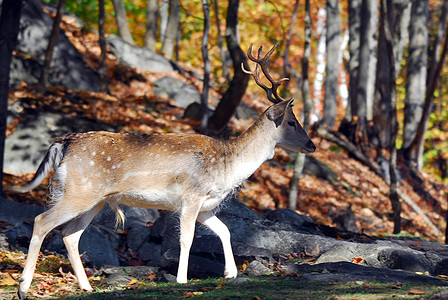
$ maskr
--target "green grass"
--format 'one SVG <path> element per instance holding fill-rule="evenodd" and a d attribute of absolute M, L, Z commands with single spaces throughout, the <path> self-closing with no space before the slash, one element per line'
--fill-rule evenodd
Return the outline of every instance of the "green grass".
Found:
<path fill-rule="evenodd" d="M 178 299 L 187 298 L 214 299 L 415 299 L 428 298 L 432 295 L 446 288 L 438 285 L 378 283 L 346 282 L 337 283 L 319 282 L 308 282 L 299 278 L 289 278 L 270 276 L 251 277 L 251 281 L 237 284 L 224 280 L 220 287 L 220 279 L 211 279 L 192 281 L 187 284 L 159 283 L 150 282 L 133 285 L 129 287 L 114 290 L 98 287 L 92 292 L 75 295 L 65 298 L 82 300 L 95 299 Z M 413 296 L 412 291 L 420 293 Z"/>

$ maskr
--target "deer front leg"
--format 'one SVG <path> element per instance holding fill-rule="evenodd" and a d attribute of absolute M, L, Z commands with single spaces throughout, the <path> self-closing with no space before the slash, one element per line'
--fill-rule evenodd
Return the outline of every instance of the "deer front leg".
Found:
<path fill-rule="evenodd" d="M 238 271 L 235 262 L 232 250 L 231 243 L 231 236 L 227 226 L 220 220 L 211 212 L 205 212 L 198 215 L 198 221 L 206 226 L 216 234 L 220 239 L 222 243 L 224 253 L 225 263 L 225 267 L 224 274 L 226 278 L 233 278 L 237 277 Z"/>
<path fill-rule="evenodd" d="M 176 281 L 179 283 L 186 283 L 187 279 L 188 265 L 190 249 L 193 241 L 195 228 L 195 224 L 199 211 L 200 207 L 199 203 L 195 203 L 189 202 L 181 209 L 180 222 L 180 254 L 178 270 Z"/>

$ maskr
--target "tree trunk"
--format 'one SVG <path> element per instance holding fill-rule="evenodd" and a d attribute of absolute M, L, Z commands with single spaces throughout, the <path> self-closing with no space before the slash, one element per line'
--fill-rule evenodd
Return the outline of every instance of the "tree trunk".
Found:
<path fill-rule="evenodd" d="M 331 128 L 335 125 L 336 109 L 337 105 L 338 77 L 339 69 L 338 58 L 340 43 L 340 33 L 339 0 L 327 0 L 327 30 L 326 34 L 327 58 L 325 84 L 324 110 L 322 123 L 329 126 Z"/>
<path fill-rule="evenodd" d="M 12 59 L 12 53 L 16 46 L 19 29 L 22 6 L 22 0 L 3 0 L 1 7 L 0 22 L 0 57 L 3 59 L 0 59 L 0 195 L 4 194 L 2 186 L 3 180 L 4 151 L 5 145 L 5 139 L 7 123 L 8 107 L 9 79 L 10 67 Z"/>
<path fill-rule="evenodd" d="M 376 59 L 374 51 L 376 47 L 375 36 L 377 24 L 377 19 L 376 15 L 377 7 L 377 2 L 372 0 L 363 0 L 361 5 L 360 14 L 361 19 L 360 36 L 359 67 L 357 89 L 355 97 L 352 102 L 352 117 L 356 116 L 361 120 L 371 120 L 372 114 L 373 92 L 373 88 L 375 80 L 374 63 Z"/>
<path fill-rule="evenodd" d="M 43 93 L 46 89 L 48 82 L 48 75 L 50 68 L 52 54 L 56 43 L 60 28 L 60 25 L 65 8 L 65 0 L 59 0 L 56 17 L 55 17 L 53 25 L 51 34 L 49 40 L 47 49 L 42 67 L 42 69 L 37 88 L 38 93 Z"/>
<path fill-rule="evenodd" d="M 204 73 L 203 88 L 201 96 L 202 117 L 201 122 L 201 132 L 206 133 L 208 126 L 208 99 L 209 81 L 211 69 L 209 57 L 208 52 L 209 34 L 210 22 L 210 8 L 208 0 L 202 0 L 203 9 L 204 15 L 204 26 L 202 43 L 201 47 L 204 64 Z"/>
<path fill-rule="evenodd" d="M 390 147 L 390 121 L 389 117 L 390 113 L 390 68 L 389 63 L 383 30 L 380 30 L 379 34 L 378 49 L 378 53 L 375 94 L 373 114 L 373 119 L 378 128 L 381 145 L 385 148 Z M 410 15 L 411 1 L 402 1 L 393 5 L 392 0 L 388 0 L 388 21 L 391 32 L 395 31 L 394 50 L 396 75 L 400 70 L 401 62 L 403 55 L 404 47 L 409 41 L 408 30 Z"/>
<path fill-rule="evenodd" d="M 311 25 L 310 4 L 310 0 L 305 0 L 305 37 L 304 54 L 302 58 L 302 85 L 301 87 L 304 104 L 303 109 L 303 119 L 302 124 L 305 131 L 308 131 L 310 123 L 310 114 L 312 107 L 312 103 L 309 88 L 309 74 L 308 70 L 309 66 L 309 60 L 311 49 L 310 45 L 311 41 Z M 290 184 L 290 189 L 288 205 L 290 209 L 295 210 L 297 209 L 297 201 L 299 189 L 299 182 L 303 169 L 305 159 L 305 155 L 298 153 L 294 163 L 294 172 Z"/>
<path fill-rule="evenodd" d="M 159 9 L 158 10 L 160 18 L 160 41 L 163 42 L 165 38 L 166 31 L 168 22 L 169 14 L 168 15 L 169 0 L 162 0 L 159 5 Z"/>
<path fill-rule="evenodd" d="M 239 45 L 238 30 L 238 16 L 239 0 L 229 0 L 226 22 L 226 40 L 228 49 L 233 62 L 234 76 L 231 81 L 229 87 L 224 94 L 221 100 L 209 120 L 208 133 L 216 135 L 222 132 L 231 118 L 245 93 L 249 79 L 249 75 L 243 72 L 240 65 L 244 63 L 244 67 L 247 71 L 249 68 L 246 55 L 241 49 Z"/>
<path fill-rule="evenodd" d="M 352 119 L 352 114 L 353 108 L 352 102 L 355 102 L 356 96 L 359 72 L 359 58 L 360 54 L 359 50 L 361 46 L 360 42 L 361 12 L 360 14 L 362 0 L 354 0 L 348 1 L 349 7 L 349 47 L 350 57 L 348 65 L 349 79 L 350 77 L 349 86 L 349 99 L 346 114 L 346 119 L 350 122 Z"/>
<path fill-rule="evenodd" d="M 221 27 L 219 15 L 219 9 L 218 0 L 214 0 L 213 3 L 216 20 L 217 33 L 218 41 L 218 45 L 220 52 L 220 56 L 222 64 L 222 76 L 228 80 L 229 82 L 230 80 L 230 69 L 228 65 L 223 43 L 224 39 L 222 34 L 221 33 Z"/>
<path fill-rule="evenodd" d="M 397 158 L 396 139 L 398 131 L 398 126 L 396 112 L 396 77 L 395 62 L 393 50 L 392 37 L 388 20 L 388 5 L 385 0 L 381 0 L 381 12 L 382 24 L 381 29 L 383 32 L 385 38 L 387 51 L 389 60 L 390 72 L 390 96 L 391 94 L 390 102 L 391 112 L 390 116 L 391 122 L 390 121 L 391 126 L 390 130 L 391 134 L 390 141 L 390 160 L 389 164 L 390 182 L 390 200 L 392 205 L 393 211 L 394 228 L 393 233 L 396 234 L 401 231 L 401 205 L 398 194 L 397 185 L 397 176 L 396 172 Z"/>
<path fill-rule="evenodd" d="M 404 113 L 403 142 L 403 152 L 405 160 L 409 162 L 411 166 L 418 169 L 421 164 L 423 152 L 421 148 L 410 151 L 411 144 L 416 135 L 417 131 L 418 125 L 423 116 L 424 101 L 426 89 L 428 36 L 428 15 L 429 5 L 428 0 L 414 0 L 412 3 L 411 13 L 410 32 L 409 54 L 407 62 L 407 72 L 406 93 Z"/>
<path fill-rule="evenodd" d="M 157 31 L 157 12 L 159 8 L 158 5 L 158 1 L 156 0 L 147 0 L 147 10 L 146 29 L 144 39 L 144 47 L 154 52 L 156 51 Z"/>
<path fill-rule="evenodd" d="M 283 56 L 284 60 L 284 76 L 282 77 L 288 78 L 293 77 L 296 82 L 299 87 L 300 85 L 300 79 L 294 71 L 291 66 L 289 62 L 289 53 L 292 36 L 294 29 L 295 20 L 297 19 L 297 16 L 299 4 L 299 0 L 295 0 L 294 8 L 292 13 L 290 27 L 286 36 L 285 44 L 285 48 Z M 285 82 L 283 86 L 283 90 L 287 90 L 290 81 L 289 80 Z"/>
<path fill-rule="evenodd" d="M 179 0 L 169 0 L 169 15 L 161 51 L 164 56 L 169 59 L 172 59 L 175 44 L 177 39 L 179 24 L 180 8 L 180 4 Z"/>
<path fill-rule="evenodd" d="M 112 0 L 114 8 L 117 28 L 118 34 L 123 40 L 130 44 L 133 44 L 133 38 L 130 29 L 129 24 L 127 20 L 126 11 L 123 0 Z"/>
<path fill-rule="evenodd" d="M 106 59 L 106 48 L 105 31 L 104 27 L 105 21 L 105 15 L 104 0 L 99 0 L 99 43 L 101 51 L 99 63 L 98 71 L 100 78 L 100 91 L 108 91 L 107 76 L 107 72 L 105 63 Z"/>
<path fill-rule="evenodd" d="M 430 47 L 431 51 L 430 55 L 431 63 L 428 71 L 426 89 L 426 93 L 422 116 L 422 117 L 418 125 L 417 132 L 412 142 L 408 147 L 404 149 L 404 157 L 412 157 L 414 153 L 418 153 L 417 169 L 420 170 L 423 166 L 422 155 L 423 157 L 424 133 L 426 132 L 433 102 L 435 89 L 436 89 L 446 55 L 448 46 L 448 34 L 446 28 L 448 9 L 448 0 L 445 0 L 444 2 L 436 36 L 434 41 L 434 45 Z M 445 40 L 442 49 L 441 48 L 442 39 L 445 34 Z"/>

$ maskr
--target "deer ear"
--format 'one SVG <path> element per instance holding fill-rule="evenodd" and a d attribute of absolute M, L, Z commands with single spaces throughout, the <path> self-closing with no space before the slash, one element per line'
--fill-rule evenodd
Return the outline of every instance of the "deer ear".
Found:
<path fill-rule="evenodd" d="M 292 106 L 292 102 L 294 101 L 293 97 L 292 99 L 285 101 L 280 102 L 270 107 L 267 113 L 267 115 L 268 119 L 274 122 L 277 128 L 278 127 L 279 127 L 283 121 L 286 110 L 288 107 Z"/>

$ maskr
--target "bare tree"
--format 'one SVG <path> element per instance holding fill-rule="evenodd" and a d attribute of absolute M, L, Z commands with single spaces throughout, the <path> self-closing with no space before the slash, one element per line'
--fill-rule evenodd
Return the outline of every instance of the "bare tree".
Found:
<path fill-rule="evenodd" d="M 65 0 L 59 0 L 57 10 L 56 16 L 54 20 L 51 34 L 49 40 L 41 72 L 37 89 L 38 92 L 43 93 L 46 89 L 48 82 L 48 75 L 50 68 L 51 60 L 53 52 L 57 39 L 60 29 L 60 22 L 61 24 L 63 14 L 65 10 Z"/>
<path fill-rule="evenodd" d="M 4 148 L 7 123 L 8 105 L 9 82 L 10 76 L 9 76 L 12 57 L 12 53 L 16 46 L 19 29 L 22 6 L 22 0 L 3 0 L 1 7 L 0 22 L 0 57 L 2 58 L 0 61 L 0 196 L 3 192 L 2 186 L 3 178 Z"/>
<path fill-rule="evenodd" d="M 401 205 L 398 194 L 397 185 L 397 176 L 396 172 L 397 158 L 396 139 L 398 131 L 398 126 L 396 112 L 396 76 L 395 63 L 391 30 L 388 20 L 388 5 L 386 0 L 381 0 L 381 16 L 382 24 L 381 29 L 383 32 L 385 38 L 387 51 L 389 60 L 390 72 L 390 88 L 391 94 L 390 102 L 391 112 L 390 116 L 391 122 L 390 121 L 391 127 L 390 131 L 391 135 L 390 139 L 391 143 L 389 148 L 390 152 L 389 170 L 390 176 L 390 200 L 392 205 L 393 211 L 394 228 L 393 233 L 396 234 L 401 231 Z"/>
<path fill-rule="evenodd" d="M 327 0 L 327 31 L 326 35 L 327 55 L 325 86 L 324 111 L 322 123 L 332 128 L 335 124 L 336 110 L 337 104 L 338 78 L 339 68 L 338 59 L 340 43 L 340 28 L 339 5 L 339 0 Z"/>
<path fill-rule="evenodd" d="M 295 0 L 295 2 L 293 12 L 291 18 L 290 26 L 286 36 L 285 44 L 285 48 L 283 56 L 284 62 L 284 76 L 285 78 L 289 78 L 292 76 L 298 85 L 300 85 L 300 79 L 295 72 L 289 62 L 289 54 L 292 36 L 294 29 L 295 22 L 297 18 L 298 9 L 299 5 L 299 0 Z M 286 89 L 288 85 L 289 81 L 285 82 L 285 83 L 283 88 Z"/>
<path fill-rule="evenodd" d="M 423 149 L 423 143 L 419 148 L 412 151 L 407 150 L 410 146 L 417 133 L 418 125 L 423 116 L 423 110 L 426 90 L 427 70 L 428 30 L 428 22 L 429 4 L 428 0 L 412 1 L 410 29 L 409 55 L 407 61 L 407 70 L 406 93 L 404 114 L 403 137 L 403 152 L 406 160 L 410 162 L 412 167 L 420 168 L 422 163 Z"/>
<path fill-rule="evenodd" d="M 438 83 L 442 69 L 443 64 L 447 53 L 448 35 L 446 27 L 448 11 L 448 1 L 445 0 L 443 4 L 440 20 L 433 45 L 430 49 L 431 52 L 429 56 L 431 62 L 428 69 L 426 89 L 425 100 L 423 108 L 422 118 L 418 124 L 416 135 L 408 147 L 403 150 L 405 157 L 412 158 L 418 154 L 417 167 L 420 171 L 422 167 L 422 158 L 424 142 L 424 133 L 426 132 L 428 124 L 430 112 L 432 111 L 432 105 L 434 97 L 434 93 Z M 445 40 L 442 48 L 442 39 L 445 34 Z"/>
<path fill-rule="evenodd" d="M 245 54 L 239 46 L 238 29 L 238 16 L 239 0 L 229 0 L 226 22 L 226 40 L 228 49 L 233 63 L 234 75 L 227 90 L 222 97 L 215 110 L 209 120 L 208 127 L 208 132 L 212 134 L 219 134 L 224 130 L 228 122 L 233 115 L 243 96 L 248 85 L 249 75 L 242 71 L 241 67 L 242 63 L 247 71 L 249 69 L 247 58 Z"/>
<path fill-rule="evenodd" d="M 204 64 L 204 72 L 203 87 L 201 95 L 202 118 L 201 121 L 201 131 L 205 133 L 207 129 L 208 125 L 208 98 L 209 82 L 211 67 L 208 52 L 209 35 L 210 21 L 210 8 L 208 0 L 202 0 L 203 9 L 204 15 L 204 26 L 202 43 L 201 47 Z"/>
<path fill-rule="evenodd" d="M 180 8 L 180 4 L 179 0 L 169 0 L 169 15 L 166 30 L 164 36 L 161 52 L 166 58 L 171 59 L 173 55 L 174 50 L 174 46 L 176 42 L 178 33 L 179 26 Z"/>
<path fill-rule="evenodd" d="M 122 39 L 128 43 L 133 44 L 133 38 L 130 29 L 126 14 L 126 11 L 123 0 L 112 0 L 114 8 L 115 13 L 115 17 L 117 28 L 118 34 Z"/>
<path fill-rule="evenodd" d="M 154 52 L 156 51 L 157 31 L 157 13 L 159 8 L 157 0 L 147 0 L 147 10 L 146 29 L 144 39 L 144 47 Z"/>
<path fill-rule="evenodd" d="M 223 77 L 229 80 L 230 82 L 230 69 L 228 66 L 225 52 L 223 42 L 224 39 L 222 34 L 221 33 L 221 27 L 219 15 L 219 9 L 218 0 L 214 0 L 213 3 L 216 20 L 217 33 L 218 39 L 218 46 L 220 50 L 220 57 L 221 57 Z"/>
<path fill-rule="evenodd" d="M 311 25 L 310 4 L 310 0 L 305 0 L 305 35 L 304 54 L 302 58 L 302 83 L 301 87 L 304 104 L 303 109 L 303 119 L 302 124 L 305 131 L 308 131 L 310 123 L 310 114 L 312 107 L 312 103 L 309 88 L 309 60 L 311 49 Z M 299 189 L 299 182 L 303 169 L 305 160 L 305 156 L 301 154 L 298 154 L 295 159 L 294 164 L 294 172 L 290 184 L 290 189 L 288 203 L 289 208 L 293 210 L 297 209 L 297 200 Z"/>
<path fill-rule="evenodd" d="M 388 148 L 390 143 L 390 121 L 389 117 L 390 111 L 390 69 L 385 40 L 383 30 L 379 30 L 377 70 L 373 116 L 374 122 L 378 128 L 379 138 L 383 147 Z M 410 18 L 411 0 L 395 2 L 388 0 L 388 20 L 394 38 L 393 42 L 395 61 L 395 66 L 396 74 L 399 73 L 404 50 L 409 38 L 408 29 Z"/>
<path fill-rule="evenodd" d="M 98 70 L 100 78 L 100 90 L 103 91 L 107 91 L 107 72 L 105 63 L 106 59 L 106 48 L 105 31 L 104 27 L 105 19 L 105 15 L 104 0 L 99 0 L 99 42 L 101 51 Z"/>

